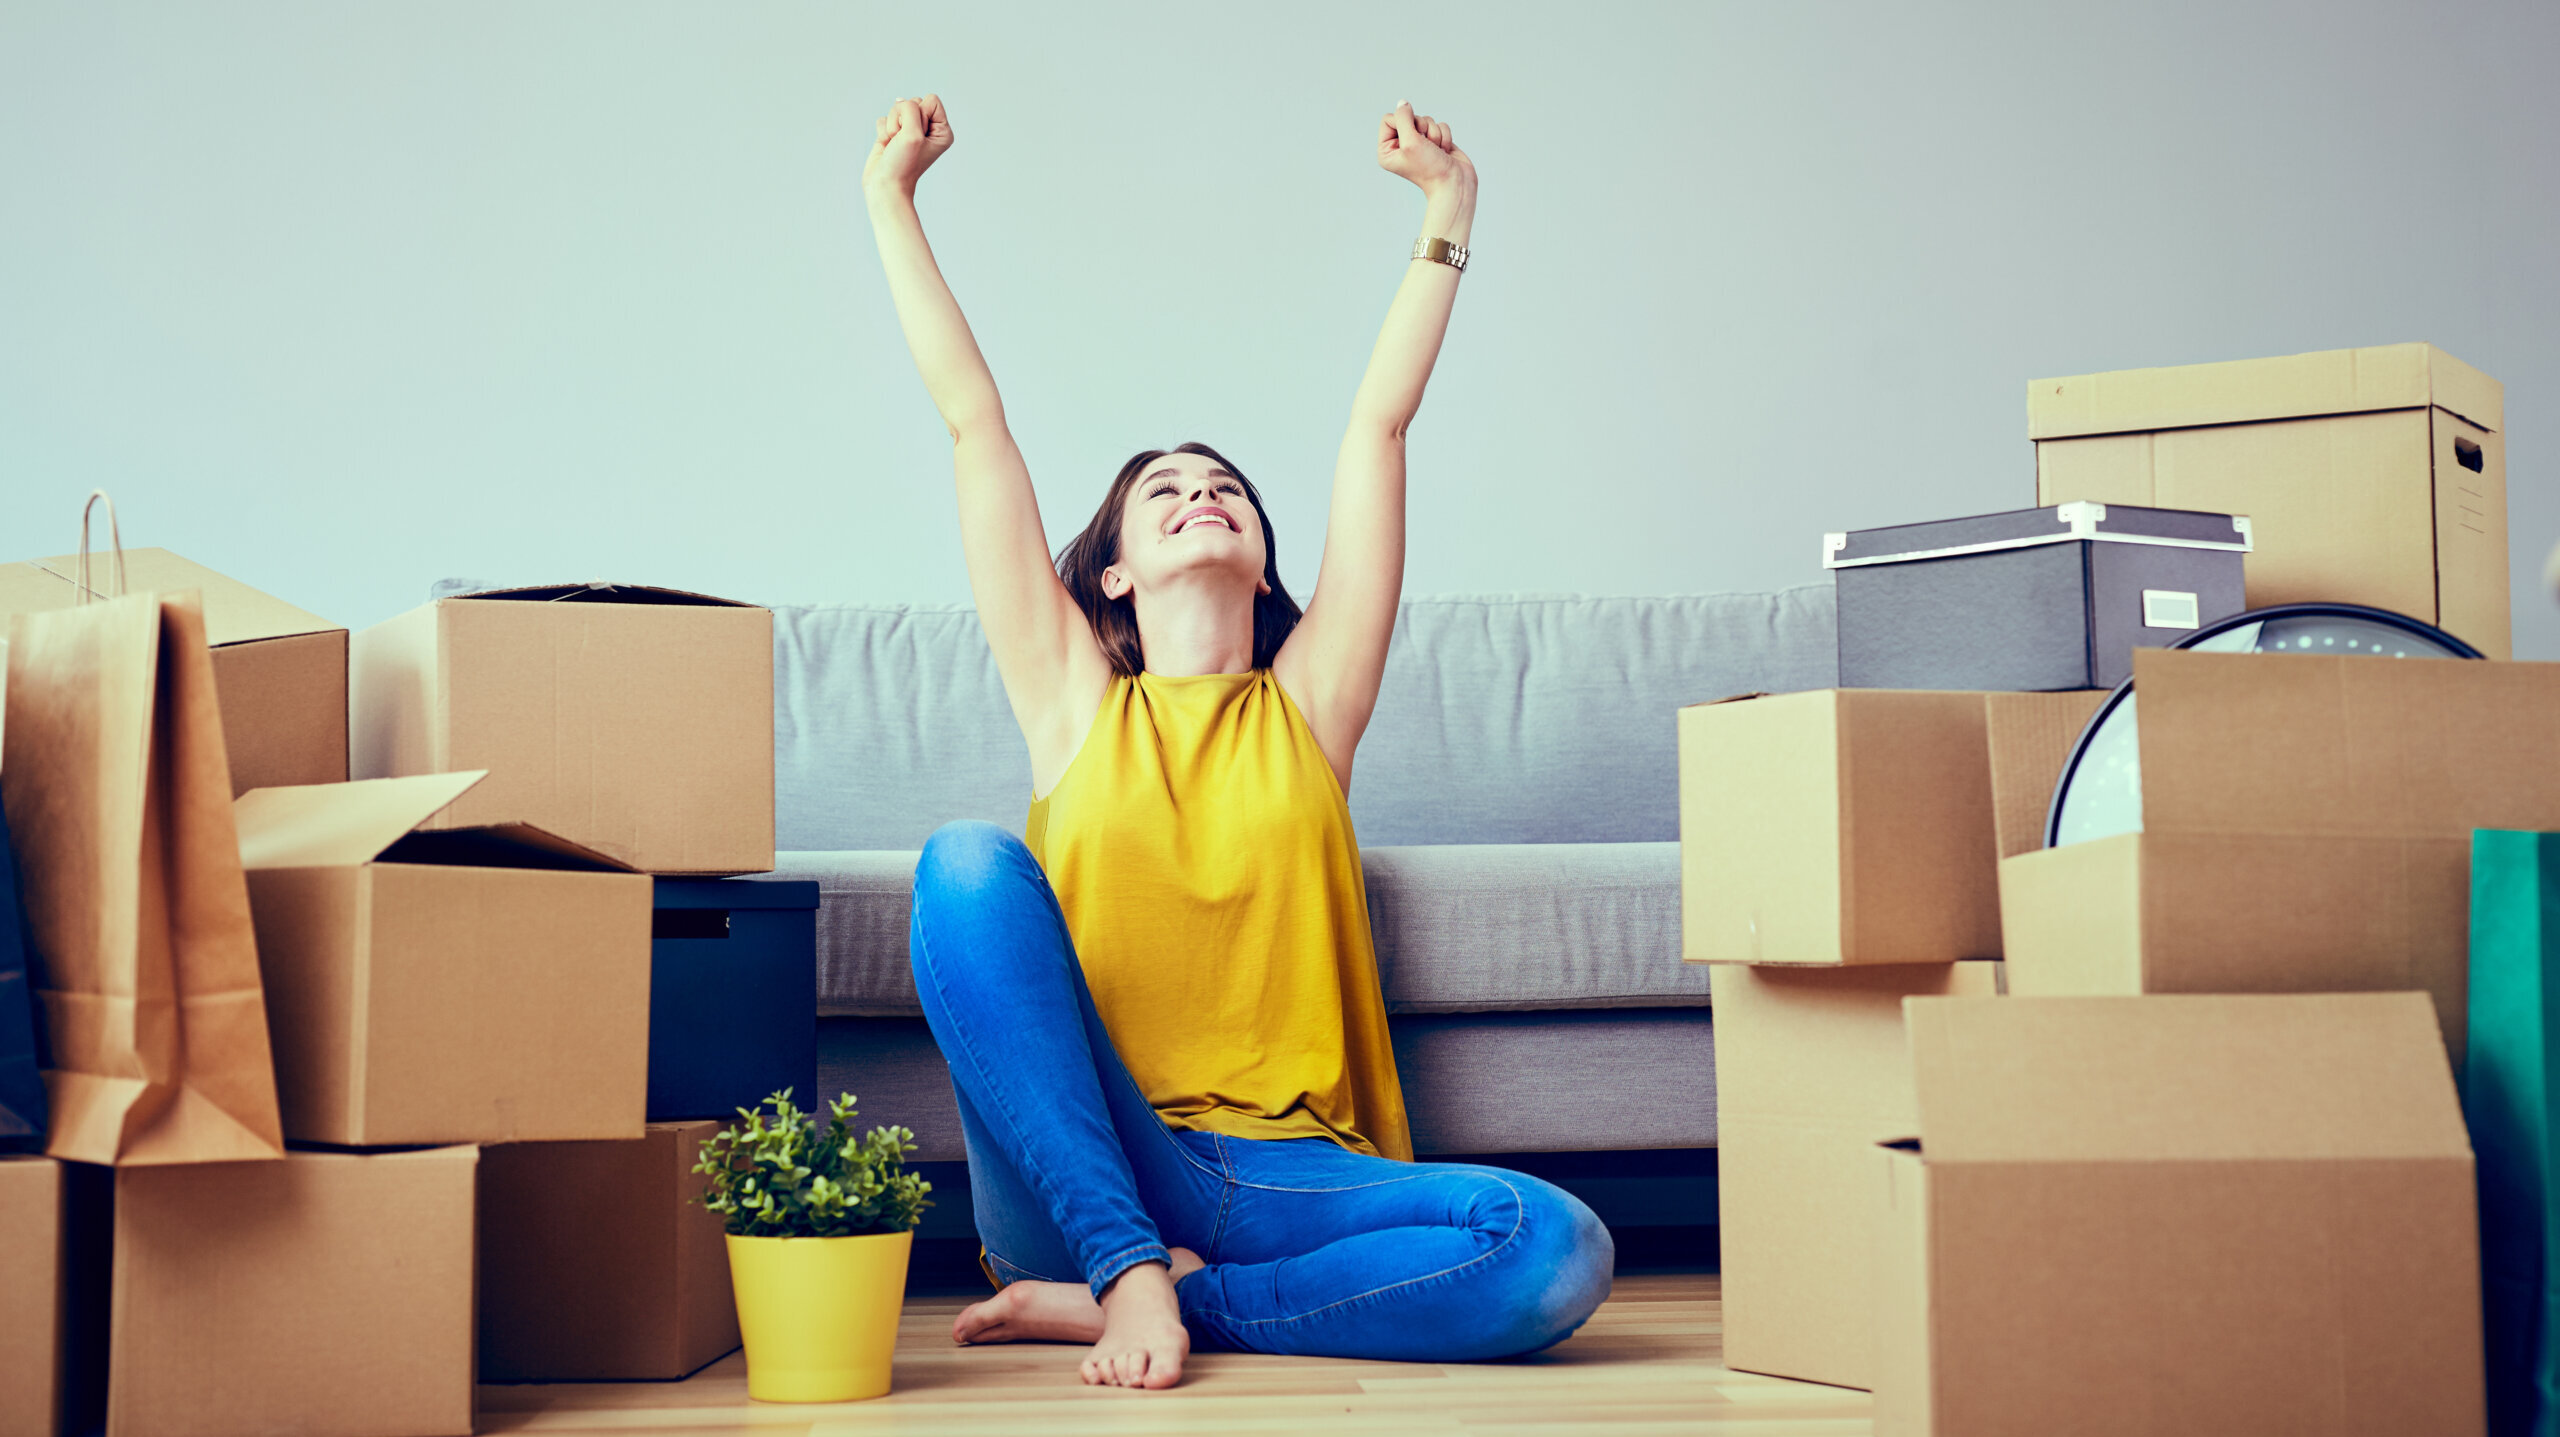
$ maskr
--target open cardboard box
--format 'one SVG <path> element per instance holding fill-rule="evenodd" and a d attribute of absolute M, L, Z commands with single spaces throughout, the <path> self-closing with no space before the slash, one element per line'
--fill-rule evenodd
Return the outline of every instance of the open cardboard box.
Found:
<path fill-rule="evenodd" d="M 2435 1018 L 2422 994 L 2404 993 L 2065 999 L 1912 998 L 1906 1002 L 1920 1138 L 1870 1150 L 1878 1341 L 1875 1432 L 1887 1434 L 2277 1434 L 2459 1437 L 2484 1430 L 2480 1289 L 2472 1158 Z"/>
<path fill-rule="evenodd" d="M 770 871 L 775 854 L 772 614 L 762 608 L 680 591 L 628 585 L 566 585 L 443 598 L 357 633 L 352 650 L 353 774 L 360 779 L 485 769 L 490 781 L 426 826 L 461 827 L 501 821 L 534 823 L 647 874 L 712 876 Z"/>
<path fill-rule="evenodd" d="M 1874 1386 L 1873 1257 L 1868 1231 L 1874 1143 L 1911 1132 L 1916 1122 L 1902 1000 L 1915 995 L 1991 996 L 1998 992 L 1998 962 L 1818 968 L 1723 964 L 1713 968 L 1724 1362 L 1735 1369 L 1858 1388 Z"/>
<path fill-rule="evenodd" d="M 2499 660 L 2512 654 L 2501 384 L 2431 345 L 2415 343 L 2032 381 L 2028 387 L 2029 430 L 2036 446 L 2039 506 L 2081 501 L 2247 514 L 2257 541 L 2245 563 L 2249 606 L 2316 600 L 2364 603 L 2429 620 Z"/>
<path fill-rule="evenodd" d="M 127 588 L 135 592 L 197 589 L 202 597 L 234 794 L 260 787 L 337 782 L 348 778 L 348 630 L 161 548 L 124 551 Z M 78 557 L 68 555 L 0 565 L 0 615 L 70 608 L 78 602 Z M 91 588 L 105 590 L 113 570 L 113 554 L 90 555 Z"/>
<path fill-rule="evenodd" d="M 1688 961 L 1794 965 L 1919 964 L 2001 956 L 1994 825 L 1982 693 L 1890 690 L 1825 690 L 1691 705 L 1678 713 L 1684 958 Z"/>
<path fill-rule="evenodd" d="M 640 1137 L 645 1123 L 653 881 L 613 860 L 523 822 L 420 831 L 420 826 L 482 780 L 471 772 L 252 791 L 235 804 L 259 951 L 284 1129 L 290 1139 L 352 1146 Z"/>
<path fill-rule="evenodd" d="M 2560 664 L 2158 651 L 2136 655 L 2144 832 L 2021 853 L 2000 862 L 2000 897 L 2010 992 L 2021 995 L 2425 990 L 2434 997 L 2450 1050 L 2461 1055 L 2466 988 L 2469 843 L 2473 828 L 2560 829 Z"/>

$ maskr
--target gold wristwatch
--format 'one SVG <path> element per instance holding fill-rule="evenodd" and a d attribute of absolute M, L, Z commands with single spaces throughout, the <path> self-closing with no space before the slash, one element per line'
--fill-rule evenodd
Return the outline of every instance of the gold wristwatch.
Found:
<path fill-rule="evenodd" d="M 1427 237 L 1418 238 L 1410 258 L 1429 260 L 1447 264 L 1463 273 L 1467 263 L 1468 251 L 1465 246 L 1453 244 L 1445 238 Z"/>

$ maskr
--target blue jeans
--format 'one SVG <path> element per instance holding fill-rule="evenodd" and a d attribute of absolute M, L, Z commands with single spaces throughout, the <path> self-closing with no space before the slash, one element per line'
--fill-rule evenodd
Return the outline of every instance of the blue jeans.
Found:
<path fill-rule="evenodd" d="M 1176 1286 L 1184 1321 L 1201 1345 L 1275 1353 L 1441 1362 L 1483 1360 L 1534 1351 L 1568 1337 L 1608 1295 L 1615 1251 L 1607 1230 L 1583 1203 L 1547 1182 L 1498 1168 L 1454 1163 L 1411 1164 L 1352 1152 L 1324 1138 L 1254 1140 L 1168 1127 L 1148 1104 L 1116 1052 L 1091 998 L 1047 877 L 1019 839 L 991 823 L 946 825 L 927 842 L 915 877 L 910 956 L 926 1017 L 953 1074 L 966 1139 L 976 1221 L 991 1269 L 1003 1280 L 1085 1281 L 1097 1296 L 1130 1265 L 1168 1259 L 1167 1244 L 1191 1248 L 1209 1264 Z"/>

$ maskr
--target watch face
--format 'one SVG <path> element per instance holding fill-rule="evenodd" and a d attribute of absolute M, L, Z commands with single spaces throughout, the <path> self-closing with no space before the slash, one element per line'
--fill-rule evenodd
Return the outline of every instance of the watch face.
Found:
<path fill-rule="evenodd" d="M 2202 629 L 2171 647 L 2216 652 L 2353 655 L 2387 659 L 2483 657 L 2476 649 L 2431 625 L 2383 610 L 2343 604 L 2298 604 L 2246 612 Z M 2051 806 L 2046 837 L 2050 847 L 2141 831 L 2143 825 L 2136 699 L 2130 679 L 2094 715 L 2064 769 Z"/>

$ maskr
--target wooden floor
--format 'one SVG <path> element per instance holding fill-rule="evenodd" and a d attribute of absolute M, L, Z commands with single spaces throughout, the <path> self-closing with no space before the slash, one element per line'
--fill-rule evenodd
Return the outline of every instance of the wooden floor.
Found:
<path fill-rule="evenodd" d="M 662 1437 L 733 1433 L 780 1437 L 893 1432 L 953 1437 L 1029 1434 L 1383 1432 L 1403 1434 L 1486 1431 L 1513 1437 L 1591 1432 L 1765 1434 L 1771 1437 L 1866 1437 L 1869 1397 L 1861 1392 L 1732 1372 L 1721 1365 L 1719 1279 L 1703 1272 L 1620 1276 L 1611 1298 L 1573 1339 L 1528 1359 L 1482 1365 L 1424 1365 L 1218 1353 L 1195 1354 L 1182 1386 L 1162 1393 L 1083 1387 L 1075 1374 L 1083 1348 L 1058 1345 L 958 1347 L 949 1342 L 949 1323 L 968 1297 L 911 1297 L 905 1308 L 890 1395 L 870 1402 L 807 1406 L 751 1403 L 746 1396 L 743 1358 L 735 1353 L 682 1383 L 483 1386 L 479 1391 L 480 1432 L 634 1433 Z"/>

